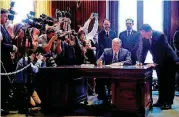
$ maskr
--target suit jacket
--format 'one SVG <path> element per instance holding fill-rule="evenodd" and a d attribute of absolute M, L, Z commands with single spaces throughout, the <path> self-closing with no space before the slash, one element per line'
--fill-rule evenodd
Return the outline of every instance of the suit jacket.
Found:
<path fill-rule="evenodd" d="M 131 38 L 132 39 L 131 37 L 136 33 L 138 33 L 134 30 L 133 29 L 130 36 L 127 36 L 127 30 L 126 30 L 124 31 L 119 34 L 119 38 L 121 39 L 122 43 L 122 47 L 129 50 L 130 51 L 131 40 L 132 42 Z"/>
<path fill-rule="evenodd" d="M 179 30 L 177 31 L 176 31 L 174 35 L 173 42 L 177 56 L 179 57 Z"/>
<path fill-rule="evenodd" d="M 7 71 L 7 72 L 11 71 L 10 65 L 11 61 L 10 56 L 10 52 L 14 51 L 13 50 L 13 46 L 11 40 L 11 38 L 7 30 L 6 30 L 2 25 L 0 30 L 2 34 L 3 40 L 1 42 L 1 56 L 2 54 L 1 59 L 3 63 L 3 64 L 5 67 Z"/>
<path fill-rule="evenodd" d="M 144 41 L 146 39 L 140 38 L 139 45 L 139 52 L 138 50 L 139 55 L 138 55 L 140 63 L 141 61 L 143 64 L 146 58 L 148 50 L 149 52 L 150 50 L 153 57 L 153 61 L 158 64 L 162 64 L 166 62 L 166 61 L 169 62 L 176 62 L 178 59 L 174 51 L 170 45 L 169 44 L 166 37 L 163 33 L 155 31 L 154 30 L 152 36 L 151 41 L 151 45 L 149 48 Z"/>
<path fill-rule="evenodd" d="M 135 36 L 136 38 L 137 32 L 134 30 L 133 29 L 130 36 L 127 36 L 127 30 L 124 31 L 119 34 L 119 38 L 121 39 L 122 43 L 122 47 L 130 51 L 131 53 L 132 64 L 135 64 L 137 60 L 136 51 L 137 49 L 136 46 L 137 48 L 136 44 L 137 44 L 136 40 Z"/>
<path fill-rule="evenodd" d="M 98 36 L 98 40 L 97 53 L 97 59 L 101 56 L 105 48 L 111 48 L 112 46 L 112 41 L 115 37 L 116 39 L 116 33 L 114 31 L 110 30 L 109 32 L 109 36 L 107 36 L 105 30 L 101 30 L 103 31 L 99 32 Z"/>
<path fill-rule="evenodd" d="M 130 65 L 131 63 L 131 53 L 126 49 L 122 48 L 119 50 L 118 57 L 118 62 L 123 62 L 125 66 L 126 65 Z M 113 52 L 112 48 L 108 48 L 106 49 L 105 49 L 103 53 L 99 59 L 97 60 L 103 60 L 103 61 L 105 64 L 106 65 L 112 64 L 113 58 Z"/>

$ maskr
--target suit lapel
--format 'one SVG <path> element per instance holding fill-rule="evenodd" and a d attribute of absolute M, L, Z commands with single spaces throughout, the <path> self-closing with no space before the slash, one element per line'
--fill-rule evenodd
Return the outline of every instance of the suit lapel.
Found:
<path fill-rule="evenodd" d="M 118 53 L 118 62 L 120 62 L 122 57 L 122 49 L 121 47 Z"/>
<path fill-rule="evenodd" d="M 113 62 L 113 52 L 111 48 L 110 53 L 110 55 L 109 60 L 110 58 L 109 62 L 110 60 L 112 64 Z"/>

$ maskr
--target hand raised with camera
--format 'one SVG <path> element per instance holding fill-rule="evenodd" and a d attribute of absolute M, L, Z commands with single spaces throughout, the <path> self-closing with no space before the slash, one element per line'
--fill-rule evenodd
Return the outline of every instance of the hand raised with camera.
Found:
<path fill-rule="evenodd" d="M 57 36 L 55 35 L 50 39 L 54 41 L 57 40 Z"/>

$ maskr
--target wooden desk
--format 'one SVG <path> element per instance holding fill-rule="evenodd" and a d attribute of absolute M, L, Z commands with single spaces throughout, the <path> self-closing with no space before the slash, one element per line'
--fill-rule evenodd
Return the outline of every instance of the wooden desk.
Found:
<path fill-rule="evenodd" d="M 85 89 L 79 89 L 85 87 L 79 85 L 84 85 L 84 81 L 82 79 L 78 81 L 76 78 L 81 78 L 82 76 L 85 78 L 111 78 L 112 80 L 112 104 L 116 105 L 116 110 L 120 111 L 120 110 L 124 111 L 133 112 L 139 113 L 143 115 L 146 115 L 148 111 L 152 104 L 152 95 L 151 91 L 152 75 L 152 69 L 145 67 L 128 66 L 116 67 L 104 66 L 100 68 L 96 67 L 86 66 L 65 66 L 63 67 L 58 67 L 54 68 L 50 67 L 46 68 L 40 68 L 40 75 L 42 78 L 42 85 L 45 86 L 44 89 L 46 93 L 43 98 L 42 102 L 46 103 L 46 106 L 59 106 L 65 104 L 69 104 L 71 98 L 75 98 L 75 95 L 69 93 L 73 93 L 74 89 L 76 89 L 80 90 L 79 97 L 85 97 Z M 75 81 L 77 83 L 79 84 L 75 84 Z M 57 96 L 58 92 L 60 94 Z M 55 98 L 50 98 L 53 97 Z"/>

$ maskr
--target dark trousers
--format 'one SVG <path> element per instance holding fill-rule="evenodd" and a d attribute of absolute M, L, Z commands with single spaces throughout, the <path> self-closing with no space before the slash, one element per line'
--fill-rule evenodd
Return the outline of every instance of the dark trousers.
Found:
<path fill-rule="evenodd" d="M 13 87 L 14 87 L 12 82 L 14 78 L 14 75 L 10 75 L 8 76 L 5 75 L 1 76 L 1 100 L 2 108 L 5 109 L 13 107 L 11 106 L 13 101 L 13 100 L 10 95 L 13 94 L 10 92 L 14 90 Z M 1 63 L 1 73 L 7 73 L 15 71 L 15 68 L 11 61 L 6 61 L 5 63 L 4 61 L 2 65 Z"/>
<path fill-rule="evenodd" d="M 98 99 L 101 100 L 108 100 L 109 94 L 110 94 L 111 86 L 111 80 L 109 79 L 103 78 L 105 79 L 101 78 L 97 78 L 96 81 L 96 85 L 95 90 L 98 95 Z M 108 93 L 107 95 L 105 85 L 107 87 Z"/>
<path fill-rule="evenodd" d="M 177 65 L 177 69 L 176 80 L 176 84 L 178 90 L 179 88 L 179 65 Z"/>
<path fill-rule="evenodd" d="M 173 104 L 173 102 L 175 91 L 175 78 L 176 70 L 176 66 L 175 62 L 164 62 L 164 63 L 157 66 L 156 69 L 157 74 L 158 78 L 159 90 L 158 89 L 159 93 L 159 97 L 158 99 L 159 103 L 164 104 Z"/>

